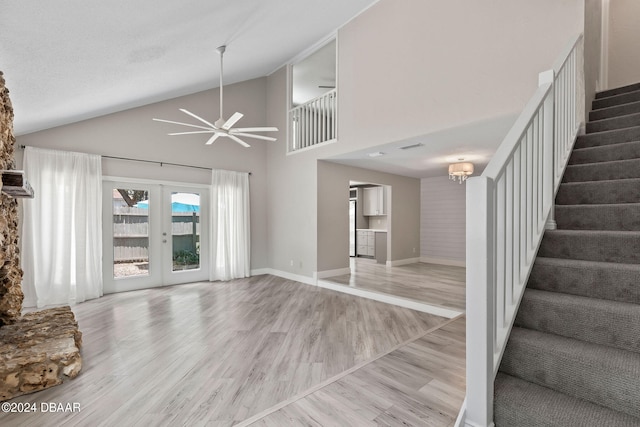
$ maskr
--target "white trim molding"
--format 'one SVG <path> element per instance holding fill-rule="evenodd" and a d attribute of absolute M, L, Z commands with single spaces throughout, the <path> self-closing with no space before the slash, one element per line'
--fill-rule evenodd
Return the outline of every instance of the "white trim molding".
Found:
<path fill-rule="evenodd" d="M 598 82 L 599 84 L 598 91 L 602 91 L 609 88 L 608 76 L 609 56 L 609 35 L 610 13 L 610 0 L 602 0 L 601 17 L 601 49 L 599 77 Z"/>
<path fill-rule="evenodd" d="M 420 262 L 421 258 L 409 258 L 407 259 L 387 261 L 386 262 L 386 267 L 393 267 L 405 265 Z"/>
<path fill-rule="evenodd" d="M 313 273 L 313 277 L 315 280 L 322 279 L 335 276 L 350 274 L 351 271 L 349 267 L 344 267 L 346 268 L 342 268 L 330 270 L 318 271 Z"/>
<path fill-rule="evenodd" d="M 251 276 L 255 275 L 268 274 L 286 279 L 295 281 L 314 286 L 318 285 L 317 284 L 317 280 L 311 277 L 301 275 L 284 271 L 274 269 L 270 268 L 263 268 L 259 269 L 251 270 Z"/>
<path fill-rule="evenodd" d="M 317 286 L 328 289 L 381 302 L 406 308 L 422 312 L 449 318 L 454 318 L 464 313 L 464 311 L 438 306 L 387 294 L 339 284 L 321 280 L 317 280 Z"/>
<path fill-rule="evenodd" d="M 443 265 L 447 266 L 466 267 L 466 260 L 459 260 L 445 259 L 426 257 L 420 257 L 420 262 L 425 263 Z"/>

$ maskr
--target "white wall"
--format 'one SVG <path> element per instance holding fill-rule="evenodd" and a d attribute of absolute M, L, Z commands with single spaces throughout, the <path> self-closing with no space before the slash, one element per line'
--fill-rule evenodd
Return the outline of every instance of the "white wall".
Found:
<path fill-rule="evenodd" d="M 570 39 L 583 30 L 583 0 L 505 0 L 483 1 L 453 0 L 381 0 L 338 32 L 339 138 L 345 143 L 343 152 L 400 140 L 466 124 L 519 113 L 537 86 L 538 73 L 549 68 Z"/>
<path fill-rule="evenodd" d="M 602 0 L 585 0 L 584 25 L 584 36 L 585 96 L 585 117 L 588 117 L 588 113 L 591 109 L 591 104 L 594 98 L 598 86 L 603 87 L 607 82 L 600 81 L 602 28 Z"/>
<path fill-rule="evenodd" d="M 465 262 L 465 247 L 466 183 L 460 184 L 449 180 L 447 176 L 421 179 L 420 232 L 420 243 L 421 251 L 420 255 L 423 261 L 437 263 L 460 265 Z"/>
<path fill-rule="evenodd" d="M 638 46 L 640 39 L 640 2 L 636 0 L 610 0 L 609 5 L 609 18 L 608 73 L 608 88 L 613 88 L 640 82 L 640 50 Z"/>
<path fill-rule="evenodd" d="M 168 132 L 185 130 L 179 126 L 152 121 L 153 117 L 184 122 L 194 122 L 177 108 L 185 108 L 199 115 L 215 120 L 219 115 L 218 93 L 216 89 L 137 108 L 17 137 L 17 144 L 37 147 L 159 161 L 223 169 L 253 172 L 250 179 L 251 195 L 251 229 L 252 235 L 251 268 L 262 268 L 267 266 L 267 192 L 266 141 L 248 141 L 253 147 L 245 148 L 226 138 L 219 138 L 212 146 L 205 146 L 206 136 L 199 135 L 179 136 L 167 136 Z M 195 169 L 109 159 L 103 160 L 103 175 L 194 183 L 210 184 L 211 172 Z M 266 126 L 266 77 L 225 87 L 225 110 L 228 116 L 237 110 L 246 115 L 239 122 L 243 126 Z M 16 161 L 21 165 L 22 151 L 16 150 Z"/>

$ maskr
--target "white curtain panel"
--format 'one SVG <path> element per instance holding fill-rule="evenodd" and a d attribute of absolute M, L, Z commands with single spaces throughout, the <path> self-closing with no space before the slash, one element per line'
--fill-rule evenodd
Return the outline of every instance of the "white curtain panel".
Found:
<path fill-rule="evenodd" d="M 249 174 L 245 173 L 213 169 L 212 175 L 211 198 L 211 240 L 210 281 L 250 277 L 250 217 Z"/>
<path fill-rule="evenodd" d="M 22 250 L 22 264 L 24 272 L 23 289 L 25 296 L 25 306 L 43 307 L 48 305 L 73 304 L 102 296 L 103 292 L 102 271 L 102 181 L 101 156 L 26 147 L 24 155 L 24 166 L 26 177 L 34 189 L 35 198 L 25 200 L 23 207 Z"/>

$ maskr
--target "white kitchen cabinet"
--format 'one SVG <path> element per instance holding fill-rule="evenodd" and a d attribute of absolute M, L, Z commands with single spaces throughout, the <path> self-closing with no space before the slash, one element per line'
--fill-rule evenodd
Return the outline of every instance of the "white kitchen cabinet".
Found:
<path fill-rule="evenodd" d="M 386 197 L 386 192 L 384 186 L 377 186 L 375 187 L 368 187 L 363 189 L 363 214 L 366 216 L 374 216 L 385 215 L 387 214 Z"/>
<path fill-rule="evenodd" d="M 373 231 L 363 230 L 357 230 L 357 256 L 368 256 L 375 257 L 375 234 Z"/>

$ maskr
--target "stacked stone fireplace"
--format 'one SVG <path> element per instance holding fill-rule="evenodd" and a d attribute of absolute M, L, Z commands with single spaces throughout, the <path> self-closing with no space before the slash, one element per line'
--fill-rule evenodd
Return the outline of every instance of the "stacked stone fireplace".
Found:
<path fill-rule="evenodd" d="M 0 402 L 20 395 L 37 391 L 60 384 L 67 379 L 77 377 L 83 363 L 80 354 L 81 336 L 74 315 L 69 307 L 58 307 L 22 315 L 23 292 L 21 286 L 23 273 L 20 265 L 18 231 L 18 200 L 4 193 L 0 194 Z M 13 170 L 15 141 L 13 133 L 13 110 L 2 72 L 0 72 L 0 171 Z"/>

